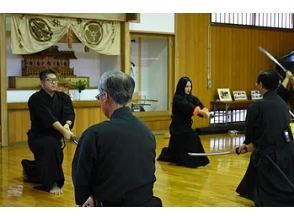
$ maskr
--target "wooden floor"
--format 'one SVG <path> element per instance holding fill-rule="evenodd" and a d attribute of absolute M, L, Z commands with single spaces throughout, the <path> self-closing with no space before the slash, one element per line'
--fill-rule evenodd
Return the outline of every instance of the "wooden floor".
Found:
<path fill-rule="evenodd" d="M 161 198 L 164 206 L 175 207 L 231 207 L 254 206 L 253 202 L 240 197 L 235 191 L 246 170 L 249 160 L 249 155 L 242 155 L 228 154 L 230 155 L 210 156 L 210 164 L 204 168 L 195 169 L 177 166 L 164 162 L 156 161 L 156 172 L 157 180 L 154 190 L 155 195 Z M 0 184 L 0 206 L 5 207 L 30 207 L 34 206 L 49 207 L 76 207 L 74 200 L 73 186 L 71 179 L 71 164 L 76 145 L 68 143 L 64 151 L 65 156 L 63 166 L 65 177 L 65 184 L 63 188 L 64 194 L 60 196 L 53 196 L 48 193 L 33 189 L 34 184 L 24 183 L 21 175 L 22 167 L 20 163 L 21 159 L 34 159 L 27 145 L 4 148 L 0 148 L 0 171 L 1 175 Z M 244 136 L 240 135 L 234 136 L 230 136 L 226 134 L 218 135 L 202 135 L 201 139 L 206 151 L 207 152 L 232 150 L 243 142 Z M 162 148 L 168 145 L 169 140 L 163 135 L 157 135 L 157 157 Z"/>

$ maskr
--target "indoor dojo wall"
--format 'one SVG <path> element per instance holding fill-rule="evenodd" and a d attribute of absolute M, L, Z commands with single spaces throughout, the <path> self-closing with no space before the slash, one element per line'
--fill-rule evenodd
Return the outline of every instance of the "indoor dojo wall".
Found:
<path fill-rule="evenodd" d="M 193 93 L 202 101 L 204 105 L 212 109 L 210 102 L 217 99 L 217 88 L 229 88 L 231 92 L 235 90 L 241 90 L 246 91 L 248 97 L 250 97 L 250 90 L 256 89 L 255 84 L 259 71 L 266 69 L 275 69 L 274 63 L 262 53 L 258 50 L 258 46 L 261 46 L 270 52 L 275 57 L 280 58 L 294 49 L 294 32 L 287 30 L 268 30 L 261 28 L 255 28 L 224 26 L 210 26 L 210 13 L 198 13 L 196 14 L 176 14 L 175 19 L 176 27 L 175 31 L 176 55 L 176 62 L 175 83 L 182 76 L 186 75 L 191 78 L 193 85 Z M 207 127 L 209 124 L 208 120 L 200 119 L 197 118 L 194 122 L 193 127 Z M 209 71 L 211 74 L 211 89 L 207 88 L 207 78 Z"/>

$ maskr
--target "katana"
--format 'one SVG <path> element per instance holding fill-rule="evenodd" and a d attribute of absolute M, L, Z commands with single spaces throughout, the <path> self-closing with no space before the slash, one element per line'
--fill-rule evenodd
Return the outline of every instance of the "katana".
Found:
<path fill-rule="evenodd" d="M 236 148 L 236 149 L 229 151 L 217 152 L 201 153 L 195 153 L 189 152 L 188 155 L 191 156 L 216 156 L 230 154 L 239 154 L 237 155 L 241 154 L 239 152 L 239 147 Z"/>
<path fill-rule="evenodd" d="M 294 114 L 289 110 L 290 115 L 294 118 Z"/>
<path fill-rule="evenodd" d="M 78 142 L 75 137 L 71 137 L 71 141 L 77 145 L 78 145 Z"/>
<path fill-rule="evenodd" d="M 259 45 L 258 49 L 265 54 L 275 63 L 285 72 L 287 71 L 278 61 L 275 57 L 274 57 L 267 51 L 260 46 Z"/>

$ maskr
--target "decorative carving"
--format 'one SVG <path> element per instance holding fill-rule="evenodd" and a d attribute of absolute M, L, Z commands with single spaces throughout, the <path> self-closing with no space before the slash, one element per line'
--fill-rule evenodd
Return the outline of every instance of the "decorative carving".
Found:
<path fill-rule="evenodd" d="M 51 47 L 38 53 L 26 55 L 23 55 L 24 59 L 22 62 L 22 76 L 39 76 L 40 71 L 41 71 L 48 68 L 53 68 L 57 70 L 61 75 L 69 76 L 73 76 L 74 74 L 74 68 L 70 68 L 70 59 L 77 59 L 73 51 L 60 51 L 58 50 L 58 46 L 53 46 Z"/>
<path fill-rule="evenodd" d="M 33 88 L 40 87 L 40 83 L 39 76 L 40 72 L 45 69 L 52 68 L 56 69 L 57 73 L 57 77 L 59 78 L 58 89 L 59 91 L 63 91 L 69 95 L 69 88 L 72 88 L 72 83 L 79 80 L 85 80 L 87 83 L 87 87 L 89 87 L 89 77 L 84 76 L 80 77 L 74 75 L 74 68 L 70 68 L 70 59 L 77 59 L 73 51 L 59 51 L 57 46 L 53 46 L 45 50 L 34 54 L 23 55 L 22 66 L 22 76 L 9 76 L 9 87 L 12 88 L 22 89 L 25 88 Z"/>

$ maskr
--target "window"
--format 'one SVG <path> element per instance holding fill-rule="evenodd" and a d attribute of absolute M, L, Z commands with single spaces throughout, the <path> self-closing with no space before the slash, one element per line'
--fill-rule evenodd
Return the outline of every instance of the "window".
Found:
<path fill-rule="evenodd" d="M 133 34 L 131 37 L 132 40 L 131 45 L 131 75 L 134 79 L 136 83 L 133 99 L 132 110 L 136 112 L 165 111 L 169 110 L 169 74 L 170 69 L 169 68 L 169 56 L 171 56 L 169 49 L 169 37 L 161 36 L 142 36 Z"/>
<path fill-rule="evenodd" d="M 211 16 L 211 22 L 214 23 L 230 24 L 241 25 L 246 25 L 262 27 L 276 28 L 293 29 L 293 14 L 291 13 L 212 13 Z"/>

